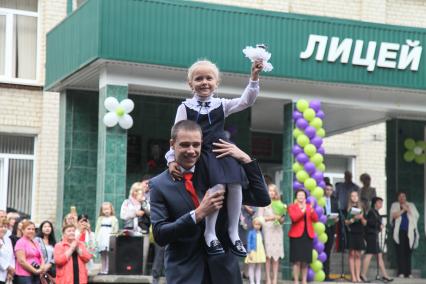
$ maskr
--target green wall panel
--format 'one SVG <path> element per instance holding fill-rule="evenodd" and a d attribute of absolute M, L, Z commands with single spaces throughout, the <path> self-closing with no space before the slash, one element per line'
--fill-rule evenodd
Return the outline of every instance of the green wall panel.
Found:
<path fill-rule="evenodd" d="M 387 122 L 387 140 L 386 145 L 387 149 L 386 164 L 387 188 L 387 208 L 390 209 L 392 202 L 396 201 L 396 193 L 399 191 L 405 191 L 407 194 L 407 200 L 414 203 L 419 212 L 420 216 L 418 224 L 418 229 L 420 236 L 419 247 L 413 253 L 412 265 L 414 269 L 421 269 L 422 277 L 426 277 L 426 267 L 423 265 L 426 258 L 426 244 L 424 240 L 425 225 L 424 222 L 424 185 L 424 174 L 425 170 L 424 165 L 419 165 L 413 162 L 404 162 L 403 155 L 405 151 L 404 140 L 408 138 L 412 138 L 417 141 L 424 140 L 424 133 L 426 125 L 425 121 L 397 120 L 395 119 Z M 391 231 L 388 240 L 388 251 L 394 268 L 396 265 L 396 254 L 393 239 Z"/>
<path fill-rule="evenodd" d="M 76 206 L 79 214 L 85 213 L 89 215 L 93 227 L 95 224 L 95 219 L 96 215 L 94 203 L 96 199 L 97 155 L 97 132 L 98 98 L 97 93 L 82 91 L 67 91 L 66 96 L 66 119 L 64 172 L 63 215 L 69 214 L 70 206 Z"/>
<path fill-rule="evenodd" d="M 372 72 L 367 72 L 366 67 L 349 64 L 341 64 L 339 60 L 334 63 L 319 62 L 312 58 L 305 60 L 299 58 L 300 53 L 306 49 L 309 35 L 314 34 L 330 37 L 349 38 L 366 42 L 377 41 L 375 60 L 382 42 L 405 44 L 407 39 L 418 40 L 420 45 L 426 41 L 426 29 L 395 26 L 312 16 L 282 13 L 186 1 L 152 0 L 89 0 L 86 4 L 72 14 L 48 34 L 47 78 L 46 83 L 47 89 L 59 80 L 71 74 L 92 60 L 98 58 L 181 67 L 187 67 L 198 58 L 206 57 L 218 63 L 223 71 L 239 73 L 248 73 L 250 64 L 241 51 L 245 46 L 263 42 L 268 44 L 272 53 L 272 62 L 275 68 L 268 76 L 285 77 L 311 80 L 424 89 L 426 88 L 426 73 L 423 57 L 418 71 L 377 68 Z M 352 62 L 354 44 L 348 62 Z"/>

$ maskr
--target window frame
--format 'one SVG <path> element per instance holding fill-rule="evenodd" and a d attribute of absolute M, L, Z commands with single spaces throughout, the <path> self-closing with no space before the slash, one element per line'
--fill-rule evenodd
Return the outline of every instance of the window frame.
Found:
<path fill-rule="evenodd" d="M 6 210 L 7 208 L 8 184 L 9 168 L 9 160 L 13 159 L 14 160 L 29 160 L 33 162 L 33 173 L 31 183 L 31 207 L 30 214 L 32 218 L 34 217 L 36 212 L 35 207 L 36 189 L 35 184 L 36 186 L 36 181 L 37 165 L 36 161 L 37 137 L 35 136 L 31 136 L 34 140 L 33 150 L 33 154 L 18 154 L 0 153 L 0 159 L 3 159 L 4 163 L 3 168 L 3 174 L 5 178 L 2 182 L 3 183 L 0 187 L 0 199 L 4 200 L 4 204 L 0 202 L 0 209 Z M 14 134 L 12 135 L 19 136 L 29 136 L 24 134 L 24 135 Z M 4 133 L 0 133 L 3 134 L 8 134 Z"/>
<path fill-rule="evenodd" d="M 5 83 L 26 85 L 37 86 L 43 86 L 39 82 L 40 77 L 38 68 L 39 64 L 40 57 L 39 53 L 40 47 L 40 29 L 39 6 L 39 0 L 37 3 L 37 12 L 22 10 L 15 9 L 5 8 L 0 7 L 0 16 L 5 16 L 5 50 L 4 59 L 5 63 L 4 70 L 4 75 L 0 75 L 0 83 Z M 14 56 L 13 40 L 14 38 L 14 18 L 16 15 L 23 16 L 35 17 L 37 23 L 36 42 L 37 40 L 36 46 L 35 79 L 30 79 L 14 78 L 12 75 L 12 63 Z"/>

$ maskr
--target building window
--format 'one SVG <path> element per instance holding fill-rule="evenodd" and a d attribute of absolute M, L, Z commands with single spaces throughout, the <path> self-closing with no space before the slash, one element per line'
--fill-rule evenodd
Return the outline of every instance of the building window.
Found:
<path fill-rule="evenodd" d="M 16 211 L 31 215 L 33 197 L 34 179 L 34 153 L 35 141 L 34 137 L 21 136 L 5 135 L 0 134 L 0 209 L 4 209 Z"/>
<path fill-rule="evenodd" d="M 38 15 L 37 10 L 38 0 L 0 0 L 0 80 L 5 81 L 24 80 L 35 81 L 37 77 L 36 75 L 37 59 L 37 21 Z"/>

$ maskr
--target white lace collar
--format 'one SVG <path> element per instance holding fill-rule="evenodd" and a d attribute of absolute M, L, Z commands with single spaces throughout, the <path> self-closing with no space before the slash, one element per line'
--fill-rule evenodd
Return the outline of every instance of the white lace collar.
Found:
<path fill-rule="evenodd" d="M 198 112 L 200 112 L 200 114 L 206 114 L 211 111 L 221 106 L 222 100 L 218 98 L 214 97 L 214 94 L 208 97 L 199 97 L 196 93 L 193 97 L 184 101 L 183 104 L 189 108 Z M 204 103 L 203 104 L 202 106 L 199 102 L 200 102 Z"/>

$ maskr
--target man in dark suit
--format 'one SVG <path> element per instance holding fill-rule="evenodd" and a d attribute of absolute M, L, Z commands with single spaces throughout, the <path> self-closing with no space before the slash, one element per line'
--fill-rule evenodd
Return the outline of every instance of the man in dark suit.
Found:
<path fill-rule="evenodd" d="M 165 261 L 167 283 L 189 283 L 193 284 L 216 283 L 242 283 L 238 262 L 237 258 L 230 252 L 229 247 L 230 242 L 227 231 L 227 218 L 226 209 L 222 207 L 225 193 L 221 191 L 210 194 L 204 190 L 197 190 L 195 195 L 187 184 L 187 181 L 175 180 L 167 170 L 153 179 L 150 184 L 151 192 L 151 214 L 154 238 L 159 245 L 166 246 Z M 191 121 L 181 121 L 174 125 L 172 129 L 171 146 L 174 150 L 175 158 L 183 173 L 194 172 L 197 161 L 200 155 L 202 140 L 202 132 L 198 125 Z M 243 203 L 254 206 L 266 206 L 271 202 L 260 170 L 256 162 L 234 145 L 226 142 L 216 144 L 217 148 L 216 152 L 220 155 L 230 155 L 240 161 L 249 181 L 249 187 L 243 190 Z M 224 254 L 207 257 L 204 246 L 204 217 L 220 209 L 216 229 L 217 235 L 225 250 Z"/>
<path fill-rule="evenodd" d="M 330 184 L 326 184 L 325 191 L 326 206 L 325 207 L 325 213 L 328 217 L 328 220 L 326 226 L 326 233 L 328 237 L 327 241 L 325 244 L 325 252 L 327 255 L 327 259 L 324 264 L 324 271 L 326 276 L 326 280 L 329 280 L 330 267 L 330 262 L 331 250 L 334 242 L 336 230 L 336 224 L 339 219 L 338 217 L 332 218 L 334 219 L 329 218 L 330 213 L 339 213 L 337 200 L 333 194 L 333 186 Z"/>

